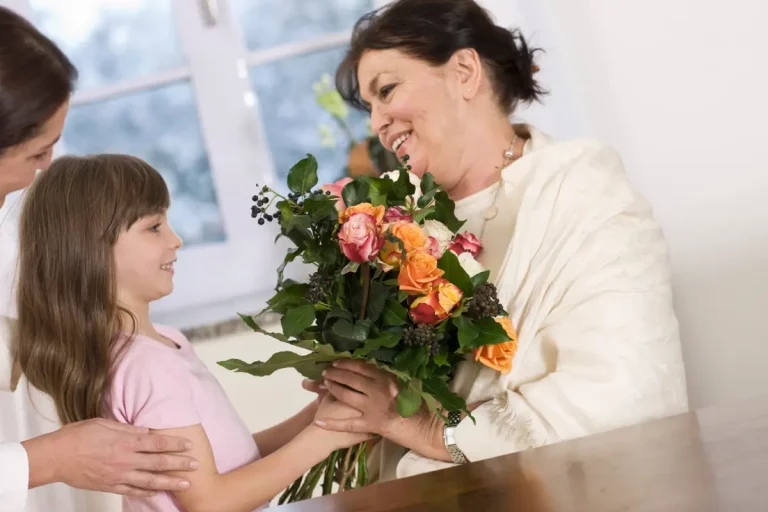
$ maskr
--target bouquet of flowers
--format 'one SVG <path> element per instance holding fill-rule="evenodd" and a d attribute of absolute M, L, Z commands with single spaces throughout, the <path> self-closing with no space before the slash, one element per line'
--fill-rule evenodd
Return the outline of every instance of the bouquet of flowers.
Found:
<path fill-rule="evenodd" d="M 421 180 L 411 173 L 407 156 L 397 170 L 378 178 L 360 177 L 317 188 L 317 161 L 310 155 L 289 170 L 287 197 L 265 186 L 254 197 L 253 215 L 260 225 L 275 221 L 280 225 L 280 237 L 288 237 L 295 246 L 278 269 L 276 292 L 263 312 L 281 313 L 282 333 L 267 332 L 250 316 L 240 316 L 255 331 L 310 352 L 301 354 L 294 351 L 277 352 L 267 361 L 246 362 L 234 359 L 218 363 L 227 369 L 264 377 L 282 368 L 293 368 L 309 379 L 321 379 L 322 371 L 335 360 L 345 358 L 362 359 L 396 376 L 401 388 L 396 402 L 399 414 L 406 418 L 424 406 L 445 418 L 448 411 L 460 410 L 468 413 L 465 401 L 448 388 L 457 364 L 469 356 L 500 372 L 509 372 L 517 338 L 492 284 L 488 283 L 489 274 L 475 259 L 482 244 L 469 233 L 459 234 L 463 224 L 454 214 L 454 203 L 428 173 Z M 365 443 L 333 454 L 294 483 L 281 497 L 280 504 L 309 498 L 324 476 L 323 494 L 331 493 L 335 481 L 341 491 L 367 484 Z M 283 278 L 285 266 L 298 258 L 317 268 L 305 284 Z"/>

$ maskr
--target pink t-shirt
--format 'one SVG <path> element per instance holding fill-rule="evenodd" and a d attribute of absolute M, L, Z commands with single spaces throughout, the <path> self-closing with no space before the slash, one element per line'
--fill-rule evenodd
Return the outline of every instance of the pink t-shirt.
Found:
<path fill-rule="evenodd" d="M 152 429 L 178 428 L 201 424 L 210 442 L 218 472 L 226 473 L 261 458 L 251 434 L 237 414 L 220 384 L 194 352 L 190 343 L 177 329 L 161 326 L 154 326 L 159 333 L 177 344 L 179 348 L 175 349 L 145 336 L 137 335 L 117 366 L 110 394 L 110 416 L 120 422 Z M 163 492 L 152 498 L 123 498 L 123 510 L 133 512 L 176 512 L 185 510 L 172 493 Z"/>

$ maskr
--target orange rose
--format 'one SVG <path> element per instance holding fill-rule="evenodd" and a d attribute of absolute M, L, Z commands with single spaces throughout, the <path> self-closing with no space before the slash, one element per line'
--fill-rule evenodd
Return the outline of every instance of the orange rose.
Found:
<path fill-rule="evenodd" d="M 488 367 L 498 371 L 504 374 L 508 373 L 512 368 L 512 362 L 517 349 L 517 337 L 509 317 L 497 317 L 495 319 L 505 330 L 510 339 L 509 341 L 503 343 L 492 345 L 487 345 L 474 350 L 474 359 Z"/>
<path fill-rule="evenodd" d="M 430 291 L 432 284 L 445 273 L 437 267 L 437 259 L 425 252 L 417 251 L 407 253 L 405 261 L 402 264 L 398 278 L 398 282 L 400 289 L 412 294 L 426 294 Z"/>
<path fill-rule="evenodd" d="M 427 249 L 429 246 L 429 240 L 419 225 L 411 222 L 404 222 L 400 221 L 389 225 L 389 233 L 401 241 L 406 253 Z M 390 270 L 399 267 L 402 261 L 402 255 L 399 243 L 387 240 L 384 245 L 380 254 L 380 258 L 385 265 L 385 270 Z"/>
<path fill-rule="evenodd" d="M 379 206 L 375 207 L 368 203 L 361 203 L 345 209 L 343 212 L 339 212 L 339 223 L 344 224 L 353 215 L 357 213 L 365 213 L 375 218 L 378 226 L 382 224 L 385 213 L 385 206 Z"/>
<path fill-rule="evenodd" d="M 429 294 L 418 298 L 412 303 L 410 313 L 413 320 L 417 323 L 433 324 L 445 319 L 449 316 L 451 312 L 461 301 L 463 294 L 459 288 L 445 279 L 439 279 L 433 286 Z"/>
<path fill-rule="evenodd" d="M 425 249 L 430 245 L 427 237 L 418 224 L 403 222 L 398 222 L 391 226 L 390 229 L 391 234 L 403 242 L 406 253 L 419 250 Z"/>
<path fill-rule="evenodd" d="M 399 268 L 402 261 L 402 254 L 400 250 L 399 244 L 386 240 L 379 255 L 381 268 L 386 272 L 388 272 L 396 268 Z"/>
<path fill-rule="evenodd" d="M 436 290 L 438 294 L 438 298 L 439 304 L 446 316 L 461 302 L 463 295 L 462 291 L 455 285 L 444 279 L 440 279 L 437 284 Z"/>

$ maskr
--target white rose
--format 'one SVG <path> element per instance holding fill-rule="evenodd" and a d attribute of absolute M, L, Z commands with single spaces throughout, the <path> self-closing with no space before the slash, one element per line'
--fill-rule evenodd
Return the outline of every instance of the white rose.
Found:
<path fill-rule="evenodd" d="M 453 232 L 442 223 L 435 220 L 426 220 L 422 227 L 423 230 L 428 237 L 432 237 L 438 242 L 439 251 L 441 255 L 447 250 L 454 236 Z"/>
<path fill-rule="evenodd" d="M 466 252 L 458 256 L 459 261 L 460 265 L 470 277 L 470 278 L 486 270 L 470 253 Z"/>

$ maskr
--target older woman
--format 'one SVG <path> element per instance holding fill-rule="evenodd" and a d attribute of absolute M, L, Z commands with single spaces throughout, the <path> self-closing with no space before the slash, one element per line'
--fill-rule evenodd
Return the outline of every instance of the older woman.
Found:
<path fill-rule="evenodd" d="M 528 125 L 511 125 L 509 119 L 518 103 L 536 101 L 543 92 L 534 78 L 534 54 L 520 34 L 495 25 L 485 11 L 472 0 L 400 0 L 363 18 L 356 26 L 349 51 L 337 73 L 337 86 L 348 102 L 370 111 L 372 127 L 400 159 L 408 153 L 414 174 L 430 172 L 456 202 L 458 216 L 467 220 L 466 228 L 484 244 L 479 260 L 490 269 L 500 297 L 518 331 L 518 345 L 510 374 L 503 375 L 468 359 L 456 371 L 452 387 L 472 405 L 475 422 L 450 415 L 448 425 L 425 410 L 405 420 L 396 414 L 396 383 L 390 375 L 356 362 L 341 363 L 326 373 L 330 393 L 362 412 L 361 418 L 345 421 L 320 420 L 325 428 L 373 432 L 386 438 L 381 447 L 381 479 L 407 476 L 459 463 L 479 460 L 681 412 L 688 408 L 677 322 L 674 314 L 665 240 L 647 202 L 632 188 L 616 152 L 600 143 L 584 140 L 557 142 Z"/>

